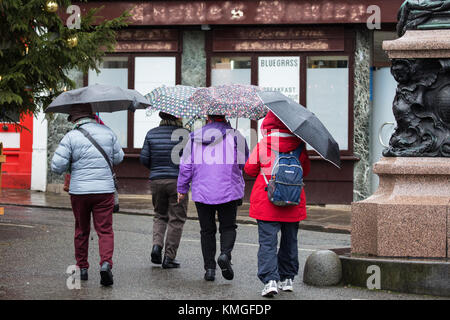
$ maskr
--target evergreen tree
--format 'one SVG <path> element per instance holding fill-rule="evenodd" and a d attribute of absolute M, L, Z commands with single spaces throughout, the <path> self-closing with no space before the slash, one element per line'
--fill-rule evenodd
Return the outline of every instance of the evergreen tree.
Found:
<path fill-rule="evenodd" d="M 97 66 L 106 52 L 114 51 L 115 41 L 115 30 L 126 25 L 129 13 L 125 12 L 119 17 L 112 20 L 104 20 L 97 16 L 102 8 L 92 9 L 81 17 L 79 28 L 69 28 L 61 17 L 70 15 L 65 13 L 72 2 L 68 0 L 0 0 L 0 122 L 7 122 L 14 120 L 15 116 L 30 113 L 36 114 L 40 109 L 45 109 L 52 100 L 63 91 L 73 89 L 75 84 L 67 75 L 69 70 L 76 69 L 86 73 L 90 69 L 98 70 Z M 56 3 L 59 11 L 53 12 L 56 6 L 50 7 Z M 74 20 L 69 20 L 73 25 Z"/>

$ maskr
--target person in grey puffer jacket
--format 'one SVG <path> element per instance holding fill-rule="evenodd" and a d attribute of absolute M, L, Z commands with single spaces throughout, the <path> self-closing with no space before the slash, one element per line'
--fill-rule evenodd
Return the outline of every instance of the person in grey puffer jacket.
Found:
<path fill-rule="evenodd" d="M 111 171 L 105 159 L 97 149 L 77 128 L 81 127 L 86 130 L 103 149 L 115 166 L 123 160 L 124 154 L 116 136 L 111 129 L 104 125 L 97 123 L 93 116 L 89 105 L 79 105 L 72 107 L 68 120 L 75 124 L 75 128 L 66 134 L 55 151 L 51 164 L 51 168 L 55 173 L 62 174 L 70 169 L 71 175 L 69 191 L 73 211 L 75 218 L 75 256 L 82 280 L 88 280 L 88 252 L 91 211 L 93 217 L 94 227 L 99 237 L 100 265 L 101 284 L 106 286 L 114 284 L 111 269 L 113 264 L 112 259 L 114 248 L 114 235 L 112 225 L 112 217 L 114 205 L 114 197 L 115 187 Z"/>
<path fill-rule="evenodd" d="M 179 160 L 186 141 L 189 135 L 189 131 L 183 128 L 181 119 L 165 113 L 161 112 L 159 114 L 162 119 L 159 126 L 148 131 L 144 143 L 140 156 L 140 160 L 143 165 L 150 169 L 150 183 L 152 195 L 152 201 L 155 213 L 153 228 L 153 245 L 151 255 L 151 261 L 156 264 L 161 264 L 164 269 L 177 268 L 181 265 L 175 259 L 179 245 L 184 224 L 186 220 L 188 199 L 179 203 L 177 200 L 177 181 L 179 170 Z M 162 249 L 165 248 L 164 253 L 164 260 L 162 257 Z"/>

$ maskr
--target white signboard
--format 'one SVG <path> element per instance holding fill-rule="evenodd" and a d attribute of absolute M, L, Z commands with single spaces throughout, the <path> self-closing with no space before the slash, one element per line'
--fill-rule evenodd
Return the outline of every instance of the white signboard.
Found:
<path fill-rule="evenodd" d="M 300 93 L 300 57 L 296 56 L 286 56 L 284 57 L 281 56 L 277 57 L 258 57 L 258 85 L 264 89 L 270 91 L 279 91 L 288 97 L 299 103 Z M 258 140 L 263 139 L 259 130 L 258 130 Z M 262 122 L 261 119 L 258 123 L 258 129 L 259 129 Z"/>
<path fill-rule="evenodd" d="M 299 103 L 300 89 L 300 57 L 296 56 L 289 56 L 285 57 L 258 57 L 258 85 L 269 91 L 279 91 L 290 98 Z"/>

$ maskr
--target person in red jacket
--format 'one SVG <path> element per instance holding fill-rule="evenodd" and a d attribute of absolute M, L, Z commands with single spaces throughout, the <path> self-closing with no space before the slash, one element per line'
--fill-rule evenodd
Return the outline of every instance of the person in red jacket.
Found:
<path fill-rule="evenodd" d="M 283 152 L 289 152 L 295 150 L 302 144 L 302 151 L 299 159 L 303 169 L 303 176 L 309 175 L 310 163 L 304 142 L 290 132 L 290 130 L 270 111 L 266 116 L 261 127 L 263 138 L 253 150 L 244 168 L 245 172 L 250 176 L 257 177 L 250 198 L 250 217 L 256 219 L 258 224 L 259 243 L 258 258 L 258 278 L 264 283 L 263 296 L 270 297 L 277 293 L 279 289 L 285 291 L 293 291 L 293 279 L 298 273 L 299 266 L 297 240 L 299 221 L 306 219 L 306 201 L 304 189 L 301 193 L 300 205 L 283 207 L 272 204 L 268 199 L 265 180 L 262 174 L 269 180 L 276 155 L 272 150 Z M 277 253 L 278 240 L 277 235 L 281 231 L 280 248 Z"/>

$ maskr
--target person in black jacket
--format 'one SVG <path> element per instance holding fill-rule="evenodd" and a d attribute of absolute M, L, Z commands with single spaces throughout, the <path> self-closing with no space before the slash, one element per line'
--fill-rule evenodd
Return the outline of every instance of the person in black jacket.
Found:
<path fill-rule="evenodd" d="M 189 131 L 183 128 L 181 119 L 175 117 L 160 111 L 159 115 L 162 119 L 159 126 L 148 131 L 143 146 L 140 157 L 140 162 L 145 166 L 150 169 L 150 178 L 152 197 L 152 201 L 155 213 L 153 228 L 153 245 L 151 255 L 151 261 L 156 264 L 162 264 L 162 268 L 180 268 L 179 262 L 175 259 L 180 241 L 184 224 L 186 220 L 188 200 L 187 198 L 179 203 L 177 197 L 177 181 L 179 170 L 179 161 L 184 146 L 188 139 Z M 164 247 L 164 258 L 162 258 L 162 251 Z"/>

